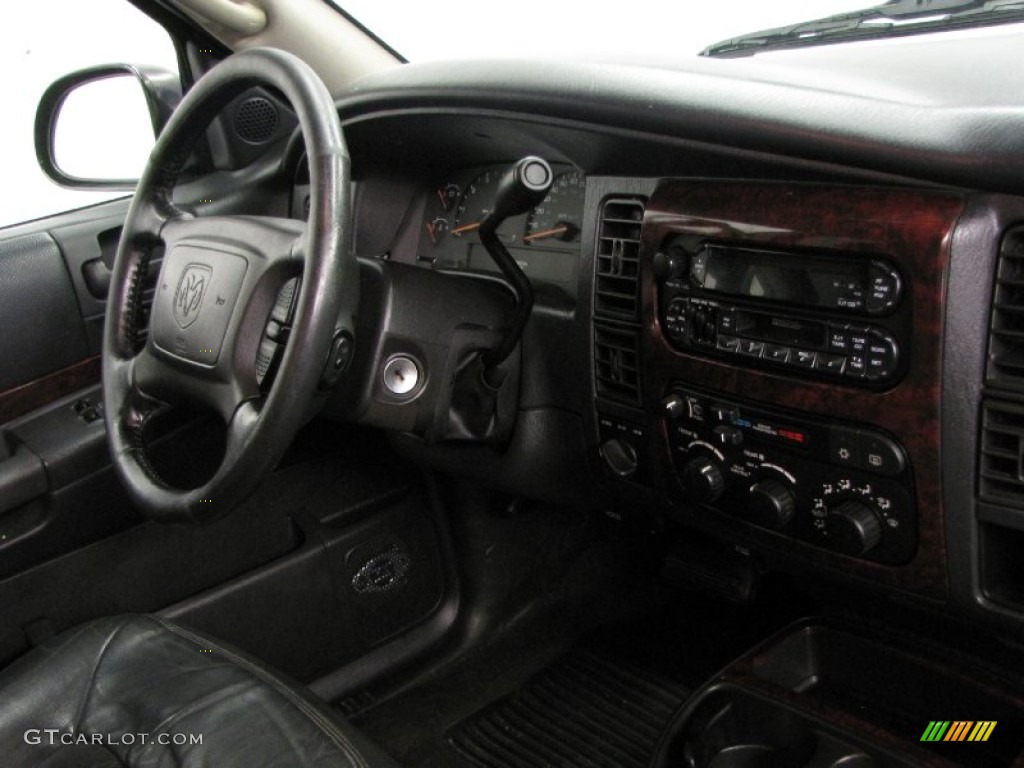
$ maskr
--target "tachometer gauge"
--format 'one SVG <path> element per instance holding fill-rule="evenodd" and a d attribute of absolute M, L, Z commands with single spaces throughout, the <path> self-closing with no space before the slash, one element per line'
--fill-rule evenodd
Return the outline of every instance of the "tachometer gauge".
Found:
<path fill-rule="evenodd" d="M 578 242 L 584 205 L 585 187 L 585 177 L 581 171 L 573 170 L 562 174 L 556 177 L 548 194 L 540 204 L 528 215 L 523 241 L 538 246 L 544 245 L 548 246 L 556 242 Z"/>
<path fill-rule="evenodd" d="M 471 183 L 466 188 L 461 202 L 456 213 L 455 224 L 450 231 L 453 236 L 460 237 L 476 231 L 484 217 L 490 212 L 496 196 L 500 173 L 493 168 L 482 173 Z"/>

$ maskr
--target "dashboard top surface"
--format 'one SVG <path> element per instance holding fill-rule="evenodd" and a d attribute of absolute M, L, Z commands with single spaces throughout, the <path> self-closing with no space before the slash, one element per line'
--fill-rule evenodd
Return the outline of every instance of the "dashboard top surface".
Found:
<path fill-rule="evenodd" d="M 877 42 L 809 48 L 736 59 L 696 58 L 671 62 L 583 62 L 528 60 L 455 61 L 405 65 L 365 78 L 337 96 L 340 114 L 349 123 L 372 115 L 464 110 L 536 116 L 548 122 L 587 123 L 624 131 L 639 132 L 875 170 L 938 183 L 1007 192 L 1024 190 L 1024 104 L 1015 73 L 1022 39 L 1021 24 L 970 34 L 941 34 Z"/>

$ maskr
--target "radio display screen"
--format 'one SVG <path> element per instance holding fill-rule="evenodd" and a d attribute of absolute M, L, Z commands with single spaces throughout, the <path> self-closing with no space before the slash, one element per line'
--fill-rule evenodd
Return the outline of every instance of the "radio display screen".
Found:
<path fill-rule="evenodd" d="M 710 244 L 706 246 L 690 259 L 690 280 L 703 289 L 720 293 L 807 306 L 846 310 L 864 310 L 869 262 L 795 255 Z"/>

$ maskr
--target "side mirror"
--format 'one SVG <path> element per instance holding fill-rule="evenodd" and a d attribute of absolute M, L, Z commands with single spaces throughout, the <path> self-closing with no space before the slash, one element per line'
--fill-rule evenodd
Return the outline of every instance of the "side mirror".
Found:
<path fill-rule="evenodd" d="M 181 99 L 181 86 L 177 75 L 165 70 L 121 64 L 112 64 L 76 71 L 57 80 L 44 92 L 37 110 L 35 124 L 35 146 L 37 159 L 44 173 L 59 186 L 98 189 L 132 189 L 140 175 L 156 137 Z"/>

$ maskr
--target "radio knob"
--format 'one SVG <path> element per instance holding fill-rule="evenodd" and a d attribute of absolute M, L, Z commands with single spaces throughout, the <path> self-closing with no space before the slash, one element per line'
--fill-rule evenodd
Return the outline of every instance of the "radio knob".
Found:
<path fill-rule="evenodd" d="M 848 500 L 828 512 L 826 519 L 826 530 L 830 547 L 845 554 L 856 556 L 860 556 L 872 551 L 882 540 L 882 523 L 875 511 L 865 503 L 855 500 Z"/>
<path fill-rule="evenodd" d="M 701 456 L 691 460 L 685 465 L 682 475 L 682 482 L 688 494 L 698 501 L 705 503 L 712 503 L 720 498 L 724 490 L 724 478 L 718 465 L 706 456 Z"/>
<path fill-rule="evenodd" d="M 672 279 L 678 279 L 686 276 L 688 265 L 687 253 L 678 247 L 672 247 L 664 251 L 657 252 L 652 260 L 652 264 L 656 279 L 662 282 Z"/>
<path fill-rule="evenodd" d="M 774 479 L 765 479 L 751 486 L 749 493 L 749 502 L 747 510 L 747 517 L 756 524 L 765 527 L 780 530 L 786 528 L 792 520 L 795 510 L 795 498 L 791 490 L 783 483 Z"/>

